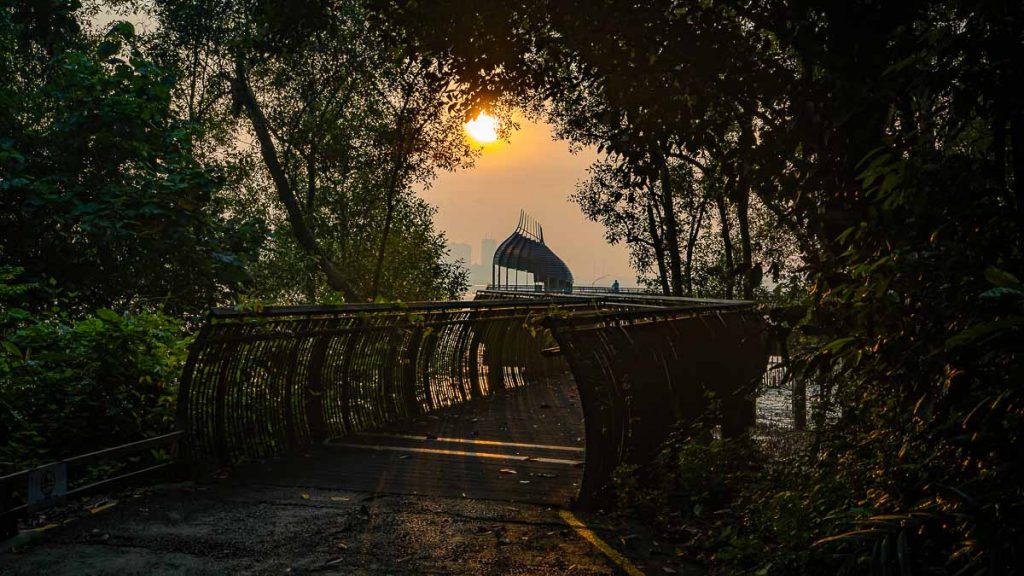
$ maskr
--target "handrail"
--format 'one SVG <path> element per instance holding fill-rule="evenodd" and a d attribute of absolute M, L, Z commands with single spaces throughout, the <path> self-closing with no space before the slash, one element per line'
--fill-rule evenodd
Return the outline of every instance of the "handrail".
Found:
<path fill-rule="evenodd" d="M 18 483 L 26 485 L 26 495 L 30 490 L 28 481 L 33 474 L 62 467 L 64 471 L 78 469 L 93 463 L 138 453 L 158 447 L 174 445 L 184 437 L 184 432 L 179 430 L 174 432 L 96 451 L 22 470 L 0 477 L 0 541 L 17 533 L 17 519 L 23 517 L 31 510 L 41 510 L 60 503 L 64 498 L 85 495 L 123 483 L 162 470 L 166 470 L 175 465 L 174 461 L 162 463 L 138 470 L 99 480 L 88 485 L 69 490 L 53 500 L 36 503 L 28 501 L 16 504 L 12 496 Z"/>
<path fill-rule="evenodd" d="M 240 317 L 267 317 L 309 315 L 348 315 L 361 312 L 372 313 L 378 312 L 409 313 L 477 309 L 496 309 L 502 307 L 514 309 L 520 309 L 524 307 L 538 307 L 564 304 L 564 299 L 550 293 L 548 298 L 537 299 L 528 304 L 517 298 L 512 298 L 504 300 L 419 302 L 401 303 L 373 303 L 303 306 L 278 306 L 266 307 L 258 310 L 229 308 L 215 308 L 210 311 L 211 316 L 217 318 Z"/>
<path fill-rule="evenodd" d="M 608 505 L 614 499 L 612 477 L 621 464 L 644 464 L 652 459 L 673 430 L 683 425 L 701 422 L 704 427 L 718 427 L 723 438 L 745 434 L 755 423 L 754 393 L 767 364 L 766 329 L 763 319 L 747 306 L 720 307 L 589 313 L 581 316 L 551 317 L 544 322 L 556 339 L 560 356 L 566 358 L 576 382 L 583 411 L 587 451 L 578 504 L 588 508 Z"/>
<path fill-rule="evenodd" d="M 553 298 L 526 302 L 520 300 L 270 308 L 257 311 L 218 310 L 211 314 L 191 347 L 179 390 L 178 421 L 186 433 L 190 460 L 198 465 L 220 465 L 278 454 L 290 448 L 367 429 L 487 395 L 502 389 L 522 387 L 564 366 L 564 361 L 541 356 L 540 350 L 554 343 L 539 321 L 554 305 L 570 311 L 594 307 L 589 301 L 567 303 Z"/>
<path fill-rule="evenodd" d="M 579 391 L 586 429 L 586 462 L 578 500 L 581 505 L 602 505 L 609 496 L 612 473 L 618 464 L 646 459 L 679 421 L 702 417 L 721 425 L 723 435 L 740 434 L 753 423 L 753 401 L 748 392 L 765 368 L 764 325 L 751 302 L 608 294 L 594 295 L 480 291 L 478 301 L 398 305 L 269 308 L 256 312 L 225 311 L 211 314 L 192 347 L 180 388 L 178 417 L 181 428 L 187 431 L 187 447 L 193 463 L 219 465 L 274 455 L 331 437 L 343 436 L 531 383 L 570 367 Z M 718 395 L 722 410 L 712 411 L 707 394 Z"/>

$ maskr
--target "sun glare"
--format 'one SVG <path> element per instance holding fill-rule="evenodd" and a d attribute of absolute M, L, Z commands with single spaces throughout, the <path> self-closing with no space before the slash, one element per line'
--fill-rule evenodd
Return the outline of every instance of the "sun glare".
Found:
<path fill-rule="evenodd" d="M 485 112 L 481 111 L 476 118 L 469 121 L 465 124 L 465 129 L 469 136 L 478 142 L 484 144 L 491 143 L 497 140 L 497 120 Z"/>

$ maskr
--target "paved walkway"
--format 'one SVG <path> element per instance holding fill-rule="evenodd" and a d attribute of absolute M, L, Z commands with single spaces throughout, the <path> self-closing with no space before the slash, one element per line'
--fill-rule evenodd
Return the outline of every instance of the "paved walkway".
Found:
<path fill-rule="evenodd" d="M 238 482 L 284 487 L 342 489 L 387 494 L 442 496 L 568 506 L 578 490 L 584 456 L 582 415 L 572 382 L 567 379 L 550 381 L 435 412 L 417 421 L 398 424 L 383 430 L 348 437 L 311 448 L 303 453 L 240 467 L 234 475 Z"/>
<path fill-rule="evenodd" d="M 0 574 L 271 574 L 298 573 L 370 575 L 401 574 L 616 574 L 625 571 L 622 563 L 587 539 L 595 536 L 639 560 L 649 573 L 692 573 L 679 558 L 629 529 L 601 517 L 582 517 L 592 534 L 569 525 L 563 510 L 577 491 L 583 460 L 582 420 L 574 387 L 564 379 L 436 412 L 417 421 L 338 440 L 289 457 L 245 465 L 209 483 L 164 486 L 118 496 L 104 509 L 46 531 L 26 533 L 4 544 L 0 557 Z"/>
<path fill-rule="evenodd" d="M 121 500 L 116 506 L 35 536 L 36 542 L 19 542 L 24 552 L 0 554 L 0 574 L 280 574 L 289 573 L 358 574 L 615 574 L 614 564 L 569 528 L 554 509 L 541 506 L 420 496 L 378 496 L 359 492 L 250 486 L 243 489 L 227 484 L 209 486 L 175 487 Z"/>

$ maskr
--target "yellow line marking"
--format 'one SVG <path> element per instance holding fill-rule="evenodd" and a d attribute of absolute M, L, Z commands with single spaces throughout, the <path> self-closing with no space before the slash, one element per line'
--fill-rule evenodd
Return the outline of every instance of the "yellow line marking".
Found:
<path fill-rule="evenodd" d="M 559 513 L 562 519 L 582 537 L 589 542 L 618 566 L 622 570 L 630 576 L 645 576 L 644 572 L 637 568 L 630 560 L 614 549 L 599 537 L 581 521 L 570 510 L 560 510 Z"/>
<path fill-rule="evenodd" d="M 429 438 L 424 435 L 396 434 L 365 432 L 357 435 L 361 437 L 373 437 L 409 439 L 423 441 L 428 441 L 452 443 L 461 443 L 479 445 L 542 449 L 578 452 L 584 452 L 584 448 L 571 446 L 538 444 L 494 441 L 451 437 L 433 437 Z"/>
<path fill-rule="evenodd" d="M 44 526 L 30 529 L 30 531 L 37 532 L 43 532 L 63 525 L 59 523 L 52 523 Z"/>
<path fill-rule="evenodd" d="M 118 503 L 116 501 L 108 502 L 88 510 L 92 514 L 96 514 L 103 511 L 108 509 L 116 505 Z"/>
<path fill-rule="evenodd" d="M 582 461 L 563 459 L 536 457 L 480 452 L 463 451 L 427 448 L 405 447 L 381 445 L 373 445 L 353 443 L 342 443 L 336 442 L 329 445 L 334 446 L 365 449 L 380 451 L 390 451 L 448 455 L 517 461 L 522 462 L 533 462 L 559 464 L 576 466 L 581 465 Z"/>

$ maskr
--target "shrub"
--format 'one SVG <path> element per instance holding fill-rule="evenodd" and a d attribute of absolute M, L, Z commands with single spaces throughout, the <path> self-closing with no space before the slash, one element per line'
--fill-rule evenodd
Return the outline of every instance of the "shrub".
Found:
<path fill-rule="evenodd" d="M 158 312 L 122 313 L 103 308 L 81 319 L 70 320 L 57 311 L 32 315 L 15 307 L 0 308 L 0 329 L 4 329 L 0 354 L 0 472 L 10 471 L 170 431 L 173 427 L 177 382 L 187 351 L 181 323 Z"/>

